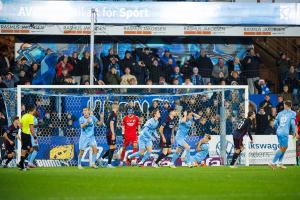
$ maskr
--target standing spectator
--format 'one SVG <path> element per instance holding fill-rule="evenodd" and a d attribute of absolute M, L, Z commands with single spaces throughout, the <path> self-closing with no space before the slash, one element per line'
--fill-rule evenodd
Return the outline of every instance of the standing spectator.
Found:
<path fill-rule="evenodd" d="M 121 85 L 128 85 L 130 84 L 130 80 L 132 79 L 136 79 L 136 77 L 130 73 L 132 72 L 131 71 L 129 67 L 126 67 L 124 70 L 125 74 L 121 77 Z"/>
<path fill-rule="evenodd" d="M 18 76 L 17 76 L 10 72 L 8 72 L 7 76 L 6 74 L 6 79 L 3 81 L 7 87 L 7 88 L 11 88 L 15 87 L 15 85 L 19 80 Z"/>
<path fill-rule="evenodd" d="M 280 111 L 284 110 L 284 101 L 282 96 L 280 94 L 278 97 L 278 103 L 276 107 L 277 113 L 282 112 Z"/>
<path fill-rule="evenodd" d="M 240 60 L 236 55 L 233 60 L 229 60 L 228 63 L 228 68 L 229 74 L 230 74 L 234 71 L 238 73 L 239 76 L 242 72 L 242 66 L 240 62 Z"/>
<path fill-rule="evenodd" d="M 151 52 L 149 48 L 147 47 L 145 47 L 142 52 L 140 56 L 140 60 L 143 61 L 143 62 L 146 66 L 148 68 L 151 66 L 153 57 L 151 54 Z"/>
<path fill-rule="evenodd" d="M 181 69 L 181 73 L 182 73 L 184 77 L 190 77 L 192 74 L 192 68 L 189 64 L 188 62 L 185 62 Z"/>
<path fill-rule="evenodd" d="M 283 87 L 283 91 L 280 95 L 282 96 L 284 101 L 290 100 L 291 102 L 292 100 L 292 96 L 289 90 L 289 89 L 288 85 L 284 85 Z"/>
<path fill-rule="evenodd" d="M 255 87 L 254 82 L 258 80 L 259 80 L 259 71 L 261 62 L 259 54 L 255 54 L 255 53 L 254 49 L 250 49 L 249 54 L 249 55 L 244 58 L 242 62 L 242 63 L 244 67 L 244 74 L 247 79 L 247 81 L 249 88 L 249 92 L 250 94 L 254 94 L 255 92 Z"/>
<path fill-rule="evenodd" d="M 270 113 L 268 120 L 269 118 L 269 122 L 271 120 L 275 120 L 277 115 L 277 111 L 276 107 L 273 107 L 271 110 L 271 115 Z"/>
<path fill-rule="evenodd" d="M 114 67 L 116 71 L 116 73 L 119 75 L 117 76 L 122 76 L 123 74 L 123 73 L 119 64 L 118 63 L 116 58 L 112 58 L 111 61 L 111 62 L 108 67 L 108 68 L 110 71 L 112 67 Z"/>
<path fill-rule="evenodd" d="M 61 75 L 56 77 L 55 82 L 55 84 L 60 85 L 71 85 L 73 84 L 73 80 L 72 76 L 70 76 L 68 71 L 65 67 L 65 69 L 63 69 Z"/>
<path fill-rule="evenodd" d="M 228 83 L 231 85 L 243 85 L 243 82 L 240 77 L 238 72 L 236 71 L 232 71 L 230 76 L 228 80 Z"/>
<path fill-rule="evenodd" d="M 260 107 L 259 111 L 256 115 L 256 134 L 259 135 L 263 135 L 269 123 L 268 120 L 268 115 L 265 111 L 264 107 Z"/>
<path fill-rule="evenodd" d="M 192 80 L 193 85 L 203 85 L 203 80 L 201 76 L 200 74 L 199 76 L 199 69 L 196 67 L 193 68 L 193 73 L 191 77 L 191 82 Z"/>
<path fill-rule="evenodd" d="M 80 61 L 80 65 L 79 63 L 80 67 L 81 77 L 81 82 L 84 83 L 85 81 L 89 81 L 90 79 L 90 53 L 87 51 L 85 51 L 81 60 Z"/>
<path fill-rule="evenodd" d="M 177 79 L 178 80 L 178 84 L 181 85 L 182 85 L 184 79 L 183 78 L 183 74 L 180 73 L 180 69 L 177 65 L 174 69 L 174 70 L 170 77 L 172 78 L 170 79 Z"/>
<path fill-rule="evenodd" d="M 276 134 L 276 130 L 274 124 L 274 120 L 270 120 L 268 125 L 264 132 L 264 135 L 275 135 Z"/>
<path fill-rule="evenodd" d="M 278 72 L 279 88 L 281 91 L 283 86 L 284 83 L 285 75 L 288 71 L 290 67 L 290 58 L 287 57 L 286 53 L 281 53 L 280 56 L 280 58 L 277 62 Z"/>
<path fill-rule="evenodd" d="M 1 75 L 6 74 L 9 70 L 9 61 L 7 57 L 6 57 L 4 52 L 4 48 L 1 48 L 0 51 L 0 73 Z"/>
<path fill-rule="evenodd" d="M 173 64 L 172 58 L 171 60 L 170 58 L 167 64 L 167 65 L 164 66 L 164 76 L 166 77 L 166 81 L 171 84 L 172 82 L 172 78 L 171 80 L 170 74 L 172 74 L 174 69 Z"/>
<path fill-rule="evenodd" d="M 73 66 L 73 69 L 70 74 L 73 78 L 75 83 L 79 85 L 81 82 L 81 74 L 80 61 L 78 57 L 78 54 L 75 50 L 72 54 L 72 56 L 70 57 L 68 62 Z"/>
<path fill-rule="evenodd" d="M 159 82 L 159 77 L 161 74 L 165 74 L 163 72 L 163 68 L 159 63 L 157 59 L 154 59 L 150 68 L 149 69 L 149 80 L 150 78 L 153 82 L 153 84 L 158 84 Z"/>
<path fill-rule="evenodd" d="M 118 85 L 120 84 L 121 80 L 120 76 L 118 75 L 115 67 L 113 65 L 110 70 L 107 74 L 106 76 L 107 84 L 108 85 Z"/>
<path fill-rule="evenodd" d="M 268 86 L 264 79 L 260 79 L 260 80 L 255 81 L 255 88 L 256 88 L 258 92 L 256 93 L 261 94 L 265 94 L 263 95 L 267 94 L 270 94 L 271 92 L 271 91 Z"/>
<path fill-rule="evenodd" d="M 21 70 L 19 74 L 19 75 L 18 79 L 19 78 L 18 82 L 15 83 L 15 86 L 20 85 L 25 85 L 25 82 L 29 81 L 28 80 L 28 78 L 26 72 L 23 70 Z"/>
<path fill-rule="evenodd" d="M 172 67 L 175 67 L 176 65 L 176 61 L 171 54 L 169 49 L 165 49 L 163 56 L 161 58 L 162 63 L 165 65 L 171 64 Z"/>
<path fill-rule="evenodd" d="M 33 80 L 36 76 L 39 69 L 39 64 L 37 63 L 33 63 L 31 67 L 28 72 L 28 78 L 31 80 Z"/>
<path fill-rule="evenodd" d="M 273 106 L 271 102 L 270 101 L 270 97 L 267 93 L 267 95 L 265 95 L 264 101 L 262 101 L 259 105 L 260 109 L 263 108 L 267 115 L 267 116 L 271 114 L 271 110 Z"/>
<path fill-rule="evenodd" d="M 286 75 L 284 82 L 284 84 L 288 85 L 289 88 L 292 94 L 293 102 L 293 104 L 299 104 L 299 97 L 298 97 L 300 85 L 300 77 L 298 73 L 296 71 L 294 66 L 291 66 L 289 70 Z"/>
<path fill-rule="evenodd" d="M 221 80 L 219 79 L 227 79 L 229 74 L 228 73 L 228 68 L 225 64 L 223 58 L 219 58 L 218 60 L 218 64 L 213 67 L 212 76 L 214 78 L 214 82 L 217 83 Z"/>
<path fill-rule="evenodd" d="M 132 72 L 134 68 L 137 64 L 133 57 L 132 56 L 130 51 L 126 51 L 125 54 L 124 58 L 121 61 L 121 67 L 124 73 L 125 71 L 126 70 L 124 69 L 129 68 Z"/>
<path fill-rule="evenodd" d="M 139 61 L 137 65 L 134 66 L 133 73 L 136 77 L 138 82 L 138 84 L 143 85 L 145 85 L 147 78 L 148 80 L 149 73 L 148 69 L 145 64 L 144 61 Z"/>
<path fill-rule="evenodd" d="M 68 74 L 71 74 L 69 73 L 73 70 L 73 66 L 68 62 L 68 56 L 65 55 L 63 56 L 58 60 L 60 60 L 58 64 L 56 66 L 56 76 L 60 77 L 62 74 L 62 70 L 66 69 L 68 70 Z"/>
<path fill-rule="evenodd" d="M 12 73 L 16 75 L 17 76 L 18 76 L 21 70 L 25 70 L 26 71 L 28 67 L 26 65 L 27 59 L 24 57 L 22 58 L 21 59 L 17 61 L 16 65 L 13 66 L 11 70 L 12 70 Z"/>
<path fill-rule="evenodd" d="M 200 56 L 196 61 L 197 65 L 199 69 L 199 74 L 202 76 L 204 84 L 206 85 L 207 84 L 212 81 L 210 80 L 213 68 L 213 64 L 211 60 L 206 54 L 206 53 L 205 49 L 201 49 Z"/>

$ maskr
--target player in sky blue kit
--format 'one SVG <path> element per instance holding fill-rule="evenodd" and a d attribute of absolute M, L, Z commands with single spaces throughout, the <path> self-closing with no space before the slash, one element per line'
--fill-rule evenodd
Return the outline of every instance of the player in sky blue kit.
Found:
<path fill-rule="evenodd" d="M 203 138 L 197 143 L 196 148 L 197 153 L 195 155 L 191 157 L 191 162 L 193 167 L 196 167 L 200 165 L 202 166 L 206 166 L 204 160 L 208 155 L 209 153 L 209 146 L 208 142 L 211 140 L 211 136 L 209 134 L 205 134 Z"/>
<path fill-rule="evenodd" d="M 175 141 L 177 145 L 176 151 L 173 155 L 172 161 L 170 165 L 171 168 L 176 168 L 175 165 L 176 160 L 179 158 L 183 151 L 184 150 L 186 151 L 186 155 L 185 160 L 186 163 L 189 167 L 191 165 L 190 160 L 190 147 L 186 141 L 190 128 L 192 125 L 194 121 L 195 118 L 196 120 L 200 118 L 200 116 L 196 114 L 191 111 L 184 111 L 183 116 L 179 122 L 179 124 L 177 132 L 175 137 Z"/>
<path fill-rule="evenodd" d="M 275 124 L 276 132 L 279 144 L 279 148 L 276 152 L 274 157 L 272 161 L 272 163 L 270 163 L 270 167 L 274 170 L 277 162 L 278 162 L 278 167 L 284 169 L 286 168 L 282 163 L 283 158 L 287 148 L 288 148 L 288 137 L 291 130 L 293 134 L 298 137 L 298 135 L 295 122 L 296 114 L 295 112 L 291 110 L 292 105 L 291 101 L 285 101 L 284 104 L 284 110 L 278 113 L 274 123 Z"/>
<path fill-rule="evenodd" d="M 103 124 L 103 120 L 99 121 L 95 116 L 91 116 L 89 110 L 86 106 L 84 109 L 83 107 L 83 116 L 79 118 L 80 127 L 81 129 L 81 133 L 79 141 L 79 148 L 80 152 L 78 158 L 78 167 L 79 169 L 83 169 L 82 165 L 81 167 L 81 162 L 83 154 L 85 149 L 89 147 L 92 147 L 93 154 L 92 155 L 92 163 L 91 167 L 94 168 L 98 168 L 95 164 L 97 152 L 97 146 L 95 137 L 94 132 L 94 125 L 96 124 L 99 126 Z"/>
<path fill-rule="evenodd" d="M 159 125 L 160 111 L 157 109 L 156 109 L 152 111 L 152 118 L 147 121 L 144 125 L 140 134 L 138 138 L 138 143 L 139 151 L 128 156 L 129 161 L 130 160 L 135 157 L 139 157 L 143 156 L 142 160 L 138 163 L 139 166 L 143 166 L 144 162 L 151 156 L 152 150 L 152 145 L 153 147 L 152 141 L 153 135 L 157 135 L 156 130 L 157 129 Z"/>

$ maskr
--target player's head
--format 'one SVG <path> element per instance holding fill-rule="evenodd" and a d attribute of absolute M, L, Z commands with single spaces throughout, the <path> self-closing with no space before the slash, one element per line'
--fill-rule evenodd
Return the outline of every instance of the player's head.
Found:
<path fill-rule="evenodd" d="M 90 112 L 88 107 L 84 107 L 83 109 L 83 113 L 84 117 L 89 117 Z"/>
<path fill-rule="evenodd" d="M 172 119 L 175 117 L 176 113 L 174 109 L 169 109 L 169 117 Z"/>
<path fill-rule="evenodd" d="M 115 101 L 112 105 L 112 110 L 115 112 L 117 112 L 119 108 L 119 104 L 116 102 Z"/>
<path fill-rule="evenodd" d="M 193 118 L 193 114 L 192 110 L 188 110 L 187 112 L 186 110 L 187 115 L 187 119 L 190 120 L 194 119 Z"/>
<path fill-rule="evenodd" d="M 35 115 L 36 111 L 36 107 L 33 105 L 29 105 L 28 108 L 28 113 L 33 114 L 31 115 Z"/>
<path fill-rule="evenodd" d="M 256 115 L 254 111 L 249 111 L 248 114 L 248 118 L 252 119 L 251 120 L 255 119 Z"/>
<path fill-rule="evenodd" d="M 134 111 L 132 108 L 128 108 L 127 113 L 128 116 L 131 117 L 133 116 L 134 112 Z"/>
<path fill-rule="evenodd" d="M 290 109 L 292 106 L 292 102 L 289 100 L 288 100 L 284 102 L 284 108 L 286 109 Z"/>
<path fill-rule="evenodd" d="M 16 115 L 13 119 L 13 123 L 15 127 L 19 127 L 20 123 L 19 117 L 17 116 Z"/>
<path fill-rule="evenodd" d="M 211 140 L 211 136 L 209 134 L 205 134 L 204 137 L 204 141 L 207 142 Z"/>
<path fill-rule="evenodd" d="M 154 109 L 152 112 L 152 117 L 155 118 L 159 119 L 160 117 L 160 113 L 159 109 Z"/>

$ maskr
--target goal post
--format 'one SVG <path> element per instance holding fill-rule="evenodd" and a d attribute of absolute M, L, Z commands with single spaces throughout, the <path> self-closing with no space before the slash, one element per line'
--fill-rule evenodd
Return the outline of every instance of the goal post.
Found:
<path fill-rule="evenodd" d="M 97 118 L 103 112 L 106 119 L 110 109 L 111 102 L 118 102 L 120 106 L 120 111 L 118 115 L 119 121 L 126 115 L 126 108 L 132 105 L 142 124 L 150 117 L 149 113 L 153 106 L 157 106 L 164 113 L 165 101 L 177 111 L 179 119 L 183 109 L 190 109 L 201 115 L 200 120 L 193 125 L 190 131 L 191 138 L 189 137 L 190 145 L 194 145 L 197 139 L 202 136 L 205 132 L 212 134 L 214 140 L 210 146 L 210 156 L 215 157 L 220 157 L 222 164 L 227 165 L 229 156 L 233 153 L 232 148 L 228 142 L 232 132 L 239 120 L 247 116 L 249 100 L 248 86 L 228 86 L 210 85 L 190 86 L 182 85 L 178 86 L 170 85 L 67 85 L 19 85 L 16 92 L 17 102 L 17 114 L 21 117 L 22 109 L 30 104 L 38 104 L 40 114 L 39 121 L 38 135 L 43 155 L 37 158 L 42 164 L 43 160 L 56 160 L 67 165 L 76 165 L 77 161 L 78 141 L 80 130 L 78 123 L 78 119 L 81 115 L 82 108 L 88 106 Z M 100 153 L 107 148 L 105 145 L 105 126 L 95 128 L 95 132 Z M 246 139 L 245 148 L 242 164 L 249 166 L 249 152 L 248 139 Z M 117 147 L 121 147 L 122 139 L 120 135 L 117 140 Z M 159 145 L 156 141 L 153 149 L 159 151 Z M 86 162 L 88 162 L 89 152 L 87 149 L 86 156 Z M 18 155 L 20 155 L 20 146 L 19 144 Z M 118 125 L 120 128 L 120 121 Z"/>

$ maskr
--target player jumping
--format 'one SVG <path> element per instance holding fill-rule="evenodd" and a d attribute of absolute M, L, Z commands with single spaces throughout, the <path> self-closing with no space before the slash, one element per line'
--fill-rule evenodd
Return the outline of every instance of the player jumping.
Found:
<path fill-rule="evenodd" d="M 137 143 L 138 139 L 137 138 L 137 128 L 138 130 L 138 134 L 140 131 L 140 125 L 138 116 L 134 115 L 134 113 L 133 109 L 128 109 L 127 112 L 128 116 L 127 114 L 123 119 L 122 124 L 122 132 L 124 140 L 123 141 L 123 146 L 120 161 L 120 166 L 123 166 L 124 157 L 125 155 L 126 149 L 131 143 L 133 146 L 133 153 L 137 152 Z M 128 165 L 129 165 L 129 163 L 125 163 Z"/>
<path fill-rule="evenodd" d="M 116 149 L 116 138 L 117 120 L 117 114 L 119 107 L 118 103 L 113 103 L 112 106 L 112 111 L 106 123 L 107 129 L 107 133 L 106 137 L 107 139 L 107 143 L 109 146 L 109 148 L 103 155 L 99 160 L 100 165 L 103 166 L 104 158 L 108 157 L 108 163 L 107 167 L 110 168 L 114 168 L 111 164 L 115 149 Z"/>
<path fill-rule="evenodd" d="M 138 141 L 139 151 L 128 156 L 128 159 L 131 160 L 132 158 L 139 157 L 143 156 L 142 160 L 138 163 L 139 166 L 143 166 L 144 162 L 151 156 L 152 150 L 152 146 L 153 146 L 152 142 L 152 138 L 156 133 L 156 129 L 158 128 L 160 115 L 160 111 L 157 109 L 156 109 L 152 111 L 152 118 L 147 121 L 143 127 L 141 132 L 138 138 Z"/>
<path fill-rule="evenodd" d="M 192 126 L 194 120 L 192 119 L 200 119 L 200 116 L 196 114 L 191 111 L 184 111 L 183 116 L 179 122 L 179 124 L 177 132 L 175 137 L 175 141 L 177 145 L 176 151 L 173 155 L 172 161 L 170 165 L 171 168 L 176 168 L 175 163 L 178 158 L 179 158 L 183 151 L 183 148 L 186 152 L 186 154 L 185 161 L 187 165 L 191 165 L 190 160 L 190 147 L 186 141 L 186 137 L 187 137 L 191 126 Z"/>
<path fill-rule="evenodd" d="M 195 155 L 191 157 L 191 162 L 193 167 L 196 167 L 200 165 L 202 166 L 206 166 L 204 162 L 204 159 L 208 156 L 209 152 L 209 144 L 208 144 L 211 139 L 211 136 L 209 134 L 205 134 L 203 138 L 197 143 L 196 148 L 197 153 Z"/>
<path fill-rule="evenodd" d="M 250 131 L 252 124 L 252 122 L 255 118 L 255 112 L 249 110 L 247 118 L 244 118 L 238 125 L 236 130 L 234 131 L 233 136 L 234 146 L 235 150 L 230 166 L 232 168 L 236 168 L 236 162 L 239 156 L 243 150 L 244 149 L 243 142 L 243 138 L 247 133 L 251 141 L 251 143 L 253 143 L 253 139 L 251 134 Z"/>
<path fill-rule="evenodd" d="M 6 155 L 3 159 L 7 159 L 3 167 L 6 168 L 15 155 L 15 144 L 16 138 L 19 140 L 21 140 L 18 134 L 18 132 L 21 126 L 19 119 L 19 117 L 14 117 L 13 122 L 13 124 L 5 131 L 3 135 L 5 140 L 4 145 L 5 145 Z"/>
<path fill-rule="evenodd" d="M 90 113 L 89 108 L 85 107 L 84 109 L 83 107 L 83 116 L 80 117 L 79 120 L 81 131 L 81 133 L 79 141 L 79 150 L 80 150 L 78 158 L 78 167 L 79 169 L 83 169 L 81 162 L 84 151 L 87 147 L 92 147 L 92 152 L 93 150 L 92 157 L 92 162 L 91 167 L 94 168 L 98 168 L 95 164 L 97 153 L 97 145 L 94 133 L 94 126 L 96 123 L 99 127 L 100 126 L 104 123 L 102 119 L 98 120 L 95 116 L 90 115 Z"/>
<path fill-rule="evenodd" d="M 174 133 L 176 121 L 174 118 L 175 116 L 175 112 L 172 108 L 170 111 L 169 109 L 169 114 L 165 119 L 165 120 L 160 127 L 159 130 L 161 142 L 162 151 L 158 158 L 157 159 L 153 164 L 153 167 L 157 168 L 158 167 L 158 163 L 168 155 L 171 150 L 171 146 L 174 140 Z"/>
<path fill-rule="evenodd" d="M 274 123 L 275 124 L 276 132 L 279 144 L 279 148 L 276 152 L 274 157 L 271 163 L 270 162 L 270 166 L 274 171 L 277 162 L 278 160 L 278 166 L 282 169 L 287 168 L 283 165 L 282 161 L 285 153 L 288 147 L 288 137 L 291 129 L 294 135 L 298 138 L 299 137 L 297 131 L 295 123 L 296 113 L 290 109 L 292 105 L 291 101 L 285 101 L 284 104 L 284 110 L 278 113 Z"/>

